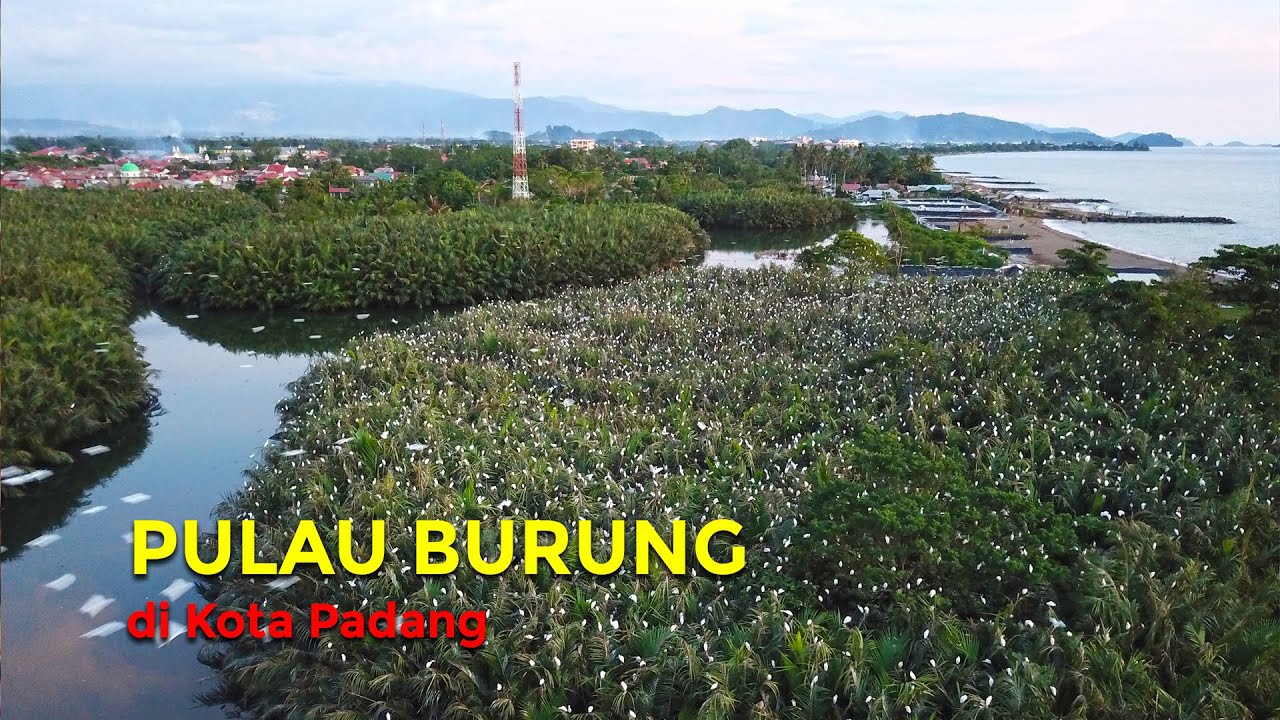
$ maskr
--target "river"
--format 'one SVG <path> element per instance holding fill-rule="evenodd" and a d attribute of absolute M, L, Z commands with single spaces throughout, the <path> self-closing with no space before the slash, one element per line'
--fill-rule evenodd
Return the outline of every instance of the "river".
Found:
<path fill-rule="evenodd" d="M 1126 251 L 1179 263 L 1187 263 L 1213 253 L 1218 246 L 1234 243 L 1258 246 L 1280 242 L 1280 148 L 1188 148 L 1157 148 L 1147 152 L 1118 152 L 1092 151 L 970 154 L 939 156 L 936 161 L 942 171 L 963 171 L 979 176 L 996 176 L 1008 181 L 1027 181 L 1044 190 L 1043 197 L 1093 198 L 1108 200 L 1118 210 L 1153 214 L 1223 216 L 1237 221 L 1235 225 L 1082 223 L 1071 221 L 1048 221 L 1056 229 Z"/>
<path fill-rule="evenodd" d="M 148 312 L 132 325 L 159 390 L 161 411 L 77 444 L 77 448 L 103 443 L 111 450 L 91 458 L 74 451 L 77 460 L 30 489 L 28 497 L 6 500 L 0 513 L 5 547 L 2 568 L 4 717 L 8 719 L 43 718 L 129 718 L 136 720 L 225 717 L 222 709 L 200 705 L 196 693 L 209 686 L 211 671 L 197 662 L 198 643 L 180 639 L 163 646 L 131 639 L 123 630 L 100 638 L 83 635 L 113 622 L 120 622 L 178 582 L 175 591 L 196 580 L 181 561 L 169 562 L 143 577 L 132 576 L 130 533 L 133 519 L 158 519 L 179 525 L 185 519 L 196 519 L 210 527 L 215 506 L 242 485 L 244 473 L 279 425 L 275 405 L 286 395 L 286 386 L 304 374 L 313 359 L 338 348 L 359 332 L 405 326 L 422 318 L 422 312 L 376 313 L 361 321 L 352 313 L 336 316 L 230 313 L 202 314 L 195 318 L 167 311 Z M 92 616 L 82 609 L 94 595 L 113 600 Z M 187 588 L 175 605 L 202 601 L 195 588 Z"/>
<path fill-rule="evenodd" d="M 123 629 L 96 638 L 84 635 L 126 620 L 130 613 L 167 596 L 176 607 L 202 601 L 193 583 L 198 580 L 180 560 L 163 564 L 142 578 L 132 575 L 132 545 L 127 536 L 135 519 L 159 519 L 179 526 L 193 518 L 210 530 L 216 506 L 243 484 L 244 475 L 278 427 L 276 405 L 314 360 L 337 350 L 359 333 L 407 327 L 427 314 L 411 311 L 329 315 L 294 313 L 189 313 L 167 309 L 150 309 L 131 326 L 154 373 L 161 411 L 75 444 L 74 462 L 40 483 L 24 486 L 26 497 L 6 500 L 0 512 L 4 543 L 0 592 L 4 625 L 4 709 L 6 718 L 129 718 L 136 720 L 225 717 L 224 709 L 200 703 L 199 693 L 212 687 L 212 671 L 196 660 L 200 643 L 180 638 L 162 646 L 132 639 Z M 832 236 L 833 230 L 786 233 L 715 233 L 704 266 L 754 267 L 791 261 L 758 256 L 760 252 L 801 249 Z M 879 221 L 863 220 L 856 229 L 881 243 L 888 243 L 887 231 Z M 104 455 L 84 456 L 77 449 L 101 444 L 110 448 Z M 85 606 L 96 596 L 112 601 L 99 609 Z"/>

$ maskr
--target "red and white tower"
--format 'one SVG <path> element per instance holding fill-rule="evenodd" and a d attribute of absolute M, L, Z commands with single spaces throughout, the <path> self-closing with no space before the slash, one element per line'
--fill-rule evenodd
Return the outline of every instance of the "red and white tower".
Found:
<path fill-rule="evenodd" d="M 513 168 L 512 199 L 517 200 L 526 200 L 532 197 L 529 187 L 527 170 L 526 141 L 522 111 L 520 64 L 517 60 L 514 64 L 514 88 L 513 92 L 514 110 L 514 128 L 512 144 L 513 152 Z"/>

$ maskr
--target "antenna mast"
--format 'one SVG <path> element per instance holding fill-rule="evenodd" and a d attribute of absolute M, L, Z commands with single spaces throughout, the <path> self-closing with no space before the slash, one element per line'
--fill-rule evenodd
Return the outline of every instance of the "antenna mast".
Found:
<path fill-rule="evenodd" d="M 514 129 L 512 142 L 513 156 L 513 166 L 512 199 L 517 200 L 525 200 L 532 197 L 528 182 L 526 148 L 522 106 L 520 62 L 516 61 L 514 65 L 514 83 L 513 92 L 514 114 Z"/>

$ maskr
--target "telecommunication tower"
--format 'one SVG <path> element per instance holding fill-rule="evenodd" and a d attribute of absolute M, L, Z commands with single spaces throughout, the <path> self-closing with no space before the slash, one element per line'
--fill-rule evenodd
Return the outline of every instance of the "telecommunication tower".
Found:
<path fill-rule="evenodd" d="M 517 200 L 525 200 L 532 197 L 529 187 L 527 169 L 526 142 L 522 109 L 520 62 L 516 61 L 514 65 L 514 87 L 513 91 L 514 113 L 514 129 L 512 142 L 513 156 L 513 168 L 512 199 Z"/>

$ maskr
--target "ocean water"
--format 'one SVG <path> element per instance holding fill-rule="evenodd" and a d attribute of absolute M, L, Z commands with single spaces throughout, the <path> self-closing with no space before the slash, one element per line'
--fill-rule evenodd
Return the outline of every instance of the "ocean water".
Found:
<path fill-rule="evenodd" d="M 1046 192 L 1035 195 L 1107 199 L 1116 210 L 1171 215 L 1225 216 L 1236 221 L 1235 225 L 1082 223 L 1071 221 L 1049 221 L 1054 228 L 1110 246 L 1154 258 L 1187 263 L 1212 253 L 1223 244 L 1266 245 L 1280 243 L 1280 148 L 1196 148 L 1154 149 L 1149 152 L 1061 152 L 997 153 L 939 156 L 936 163 L 942 171 L 964 171 L 981 176 L 996 176 L 1009 181 L 1029 181 Z"/>

